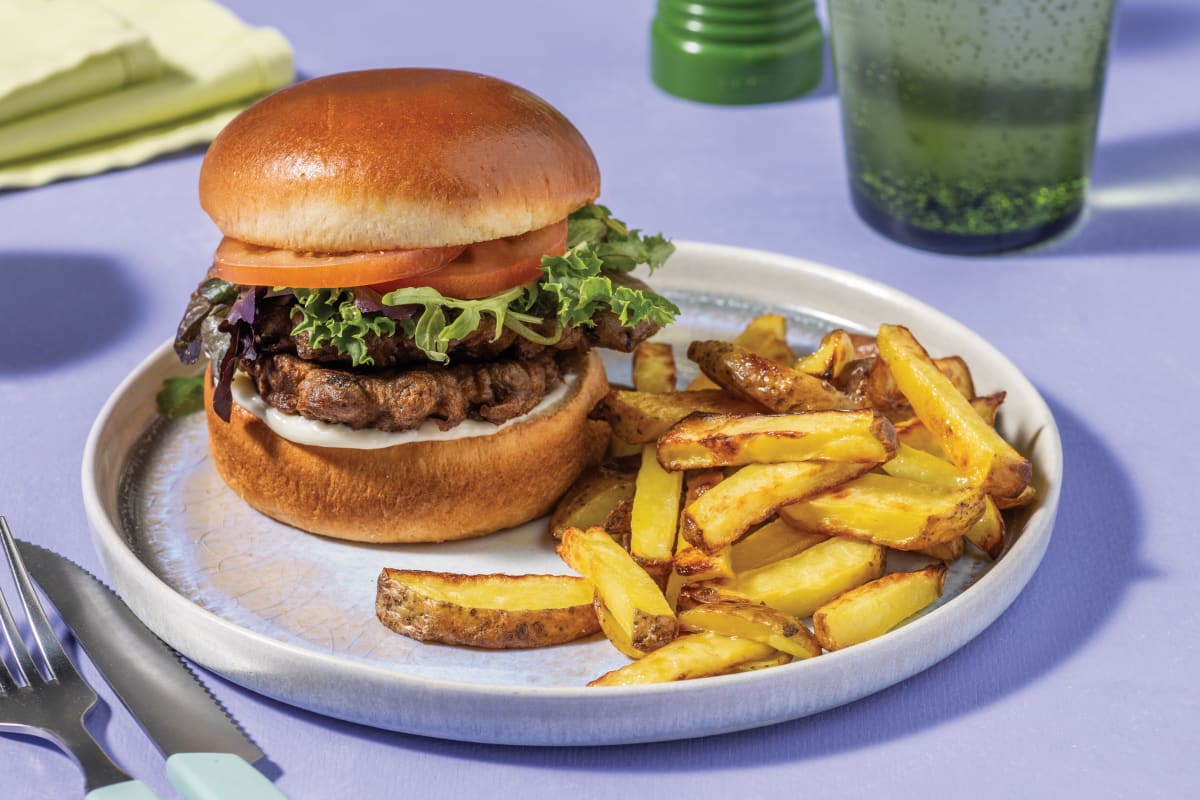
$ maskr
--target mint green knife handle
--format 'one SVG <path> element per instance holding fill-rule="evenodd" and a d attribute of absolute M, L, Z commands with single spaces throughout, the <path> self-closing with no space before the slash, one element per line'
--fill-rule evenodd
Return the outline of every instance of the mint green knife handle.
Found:
<path fill-rule="evenodd" d="M 236 755 L 224 753 L 177 753 L 168 758 L 166 764 L 167 777 L 184 800 L 232 800 L 286 800 L 285 796 L 260 772 Z"/>
<path fill-rule="evenodd" d="M 132 780 L 99 788 L 88 793 L 85 800 L 159 800 L 158 796 L 145 784 L 140 781 Z"/>

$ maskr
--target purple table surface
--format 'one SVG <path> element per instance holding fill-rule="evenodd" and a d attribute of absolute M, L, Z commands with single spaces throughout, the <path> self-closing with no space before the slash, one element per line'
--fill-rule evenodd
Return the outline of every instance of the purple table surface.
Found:
<path fill-rule="evenodd" d="M 293 44 L 301 76 L 399 64 L 454 67 L 494 74 L 529 88 L 559 107 L 589 138 L 604 172 L 603 200 L 634 223 L 678 237 L 778 251 L 826 263 L 896 286 L 970 325 L 1009 356 L 1043 392 L 1059 421 L 1066 450 L 1066 484 L 1055 535 L 1043 564 L 1017 602 L 981 636 L 941 664 L 869 699 L 796 722 L 700 740 L 630 747 L 546 749 L 485 746 L 383 732 L 299 711 L 203 673 L 213 692 L 268 754 L 266 769 L 290 798 L 519 796 L 524 797 L 623 797 L 635 789 L 698 797 L 765 797 L 780 793 L 835 797 L 1200 797 L 1200 685 L 1189 672 L 1200 659 L 1194 556 L 1197 514 L 1182 500 L 1195 497 L 1200 428 L 1180 416 L 1200 403 L 1194 324 L 1200 282 L 1200 6 L 1191 0 L 1127 0 L 1120 9 L 1097 152 L 1089 214 L 1068 236 L 1038 250 L 997 258 L 946 257 L 905 249 L 869 231 L 850 210 L 833 80 L 799 101 L 754 107 L 710 107 L 665 96 L 646 76 L 651 2 L 341 3 L 229 0 L 245 20 L 279 27 Z M 219 235 L 196 203 L 200 149 L 132 169 L 0 196 L 0 506 L 16 532 L 99 570 L 81 500 L 78 469 L 88 428 L 108 394 L 139 361 L 173 332 L 185 299 L 206 267 Z M 76 767 L 53 747 L 25 737 L 0 736 L 0 795 L 8 800 L 82 796 Z M 99 688 L 107 706 L 92 724 L 122 765 L 170 798 L 160 756 L 106 687 Z"/>

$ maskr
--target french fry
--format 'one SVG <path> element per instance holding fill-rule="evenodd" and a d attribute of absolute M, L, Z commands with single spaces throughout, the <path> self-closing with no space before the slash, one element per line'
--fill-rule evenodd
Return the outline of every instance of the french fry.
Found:
<path fill-rule="evenodd" d="M 618 686 L 669 682 L 722 674 L 732 671 L 741 664 L 770 658 L 777 652 L 771 646 L 748 639 L 735 639 L 708 632 L 683 636 L 631 663 L 610 672 L 591 682 L 587 686 Z"/>
<path fill-rule="evenodd" d="M 882 635 L 940 598 L 949 565 L 964 556 L 967 543 L 996 559 L 1007 544 L 1003 511 L 1036 501 L 1029 463 L 993 429 L 1005 392 L 977 397 L 968 365 L 959 357 L 933 359 L 903 326 L 882 325 L 877 338 L 830 330 L 814 352 L 797 359 L 787 344 L 785 318 L 766 314 L 751 321 L 734 342 L 693 341 L 687 353 L 705 375 L 680 393 L 672 347 L 662 343 L 642 343 L 633 353 L 633 389 L 612 388 L 595 412 L 613 427 L 612 451 L 637 453 L 580 478 L 557 505 L 550 522 L 561 558 L 582 576 L 476 576 L 384 570 L 376 610 L 382 621 L 415 638 L 484 647 L 528 647 L 567 641 L 599 631 L 632 662 L 589 683 L 596 686 L 670 681 L 768 668 Z M 884 575 L 888 547 L 943 562 L 914 572 Z"/>
<path fill-rule="evenodd" d="M 592 601 L 600 629 L 611 644 L 621 653 L 632 659 L 640 659 L 647 653 L 634 647 L 627 632 L 616 623 L 611 613 L 604 604 L 597 593 Z"/>
<path fill-rule="evenodd" d="M 619 501 L 606 516 L 600 526 L 625 550 L 629 550 L 632 534 L 632 516 L 633 500 L 631 496 L 630 498 Z"/>
<path fill-rule="evenodd" d="M 889 574 L 844 593 L 816 610 L 812 616 L 816 637 L 825 649 L 833 651 L 877 637 L 891 630 L 905 620 L 932 604 L 941 596 L 947 567 L 941 563 L 915 572 Z"/>
<path fill-rule="evenodd" d="M 639 344 L 632 354 L 632 379 L 635 390 L 639 391 L 657 393 L 673 392 L 677 390 L 676 366 L 671 345 L 667 343 L 646 341 Z"/>
<path fill-rule="evenodd" d="M 894 455 L 896 447 L 895 433 L 890 422 L 872 409 L 849 411 L 822 411 L 754 416 L 698 415 L 684 419 L 658 439 L 658 458 L 665 468 L 671 470 L 707 469 L 715 467 L 816 460 L 865 463 L 885 462 Z"/>
<path fill-rule="evenodd" d="M 877 357 L 872 363 L 864 385 L 868 401 L 872 407 L 877 408 L 895 422 L 913 417 L 913 410 L 908 400 L 900 390 L 885 362 Z M 969 400 L 974 399 L 975 393 L 973 379 L 966 363 L 961 357 L 951 356 L 933 359 L 933 363 L 942 374 L 946 376 L 958 391 Z"/>
<path fill-rule="evenodd" d="M 637 476 L 630 523 L 630 555 L 663 585 L 671 568 L 679 522 L 683 476 L 681 472 L 671 472 L 663 469 L 658 460 L 655 445 L 650 444 L 643 446 L 642 461 Z"/>
<path fill-rule="evenodd" d="M 678 609 L 680 593 L 687 584 L 697 581 L 731 577 L 733 573 L 730 548 L 725 548 L 711 554 L 687 541 L 683 534 L 681 513 L 679 529 L 677 533 L 673 569 L 668 578 L 665 595 L 672 607 Z M 723 472 L 719 470 L 688 472 L 685 482 L 685 503 L 692 502 L 723 479 Z"/>
<path fill-rule="evenodd" d="M 891 476 L 948 488 L 960 488 L 968 485 L 967 478 L 958 467 L 943 458 L 907 445 L 900 445 L 894 458 L 883 466 L 883 471 Z M 988 547 L 996 547 L 995 535 L 999 535 L 1002 546 L 1004 533 L 1004 522 L 989 495 L 984 494 L 984 513 L 965 535 L 951 540 L 919 549 L 918 553 L 950 563 L 958 559 L 964 551 L 964 536 L 974 542 L 978 540 Z"/>
<path fill-rule="evenodd" d="M 715 578 L 731 577 L 733 573 L 729 547 L 714 553 L 709 553 L 684 541 L 674 557 L 674 573 L 689 582 L 707 580 Z"/>
<path fill-rule="evenodd" d="M 791 524 L 802 529 L 832 536 L 847 536 L 902 550 L 920 550 L 950 541 L 967 533 L 985 511 L 985 497 L 979 489 L 971 486 L 951 489 L 880 474 L 868 474 L 842 485 L 835 490 L 779 509 L 780 515 Z"/>
<path fill-rule="evenodd" d="M 587 581 L 573 576 L 488 574 L 474 575 L 384 568 L 377 581 L 376 613 L 381 622 L 392 630 L 418 640 L 493 649 L 505 649 L 539 647 L 565 643 L 594 633 L 599 627 L 591 602 L 592 587 Z"/>
<path fill-rule="evenodd" d="M 635 473 L 613 469 L 601 468 L 587 472 L 577 480 L 556 505 L 550 517 L 550 531 L 555 538 L 559 538 L 566 527 L 587 528 L 602 524 L 614 507 L 622 501 L 633 498 L 635 483 Z"/>
<path fill-rule="evenodd" d="M 603 528 L 596 527 L 587 529 L 567 528 L 556 550 L 566 563 L 591 582 L 596 592 L 634 648 L 643 651 L 654 650 L 672 640 L 676 632 L 676 618 L 657 584 Z"/>
<path fill-rule="evenodd" d="M 1030 483 L 1016 495 L 1012 497 L 995 497 L 996 501 L 999 507 L 1003 510 L 1023 507 L 1032 504 L 1037 498 L 1037 492 L 1034 486 Z"/>
<path fill-rule="evenodd" d="M 734 398 L 719 390 L 706 390 L 660 393 L 640 392 L 612 388 L 597 408 L 597 413 L 612 426 L 614 435 L 626 441 L 641 444 L 651 443 L 685 417 L 697 413 L 746 414 L 761 412 L 761 408 L 753 403 Z"/>
<path fill-rule="evenodd" d="M 838 381 L 848 364 L 857 358 L 854 342 L 850 334 L 842 329 L 835 329 L 824 336 L 815 351 L 797 360 L 794 366 L 796 370 L 830 381 Z"/>
<path fill-rule="evenodd" d="M 789 654 L 778 651 L 775 654 L 766 658 L 753 660 L 739 664 L 732 669 L 729 673 L 736 673 L 749 672 L 783 665 L 789 663 L 795 659 Z"/>
<path fill-rule="evenodd" d="M 886 363 L 901 391 L 911 404 L 916 415 L 933 434 L 950 459 L 987 493 L 1002 498 L 1016 497 L 1029 484 L 1032 472 L 1031 462 L 1020 454 L 980 417 L 969 402 L 939 370 L 921 345 L 905 327 L 885 324 L 880 327 L 877 339 L 881 357 Z"/>
<path fill-rule="evenodd" d="M 612 461 L 621 459 L 639 454 L 641 449 L 640 444 L 623 441 L 613 431 L 610 435 L 608 446 L 605 455 L 606 460 Z"/>
<path fill-rule="evenodd" d="M 733 340 L 734 344 L 773 361 L 790 366 L 795 357 L 787 343 L 786 328 L 786 319 L 780 315 L 768 313 L 753 318 L 742 331 Z M 706 376 L 700 375 L 689 384 L 688 389 L 710 389 L 719 387 Z"/>
<path fill-rule="evenodd" d="M 970 542 L 993 559 L 998 557 L 1003 550 L 1006 526 L 999 507 L 992 497 L 988 496 L 985 499 L 985 511 L 980 518 L 965 535 Z"/>
<path fill-rule="evenodd" d="M 732 579 L 716 579 L 707 581 L 684 584 L 678 596 L 677 608 L 681 611 L 705 604 L 721 602 L 757 602 L 732 588 Z"/>
<path fill-rule="evenodd" d="M 641 342 L 632 354 L 632 378 L 635 391 L 654 393 L 676 392 L 676 370 L 672 347 L 668 343 L 652 342 Z M 611 435 L 608 453 L 610 459 L 618 458 L 640 453 L 640 443 L 626 441 L 614 430 Z"/>
<path fill-rule="evenodd" d="M 783 316 L 772 313 L 766 313 L 753 318 L 743 331 L 735 337 L 733 344 L 777 363 L 790 366 L 795 360 L 795 356 L 787 342 L 787 323 Z"/>
<path fill-rule="evenodd" d="M 952 463 L 943 458 L 905 444 L 900 444 L 893 458 L 883 464 L 882 469 L 891 476 L 949 488 L 960 488 L 969 485 L 968 477 Z"/>
<path fill-rule="evenodd" d="M 850 337 L 855 349 L 854 358 L 856 360 L 873 358 L 878 356 L 878 351 L 876 337 L 870 334 L 850 333 Z"/>
<path fill-rule="evenodd" d="M 742 601 L 720 601 L 715 603 L 699 605 L 681 612 L 678 617 L 679 629 L 685 632 L 697 632 L 706 630 L 726 636 L 746 638 L 761 642 L 797 658 L 809 658 L 821 654 L 821 647 L 811 632 L 798 618 L 762 604 Z"/>
<path fill-rule="evenodd" d="M 668 594 L 668 601 L 678 596 L 678 586 L 685 582 L 692 582 L 716 578 L 731 577 L 733 573 L 730 548 L 726 548 L 710 553 L 689 543 L 683 535 L 682 514 L 681 514 L 674 559 L 674 577 L 681 578 Z M 689 472 L 686 479 L 686 501 L 689 505 L 724 479 L 723 473 L 719 470 Z"/>
<path fill-rule="evenodd" d="M 974 399 L 976 395 L 973 378 L 968 365 L 964 359 L 959 356 L 949 356 L 933 359 L 934 363 L 942 374 L 944 374 L 963 396 L 969 400 Z"/>
<path fill-rule="evenodd" d="M 929 430 L 917 417 L 892 423 L 899 443 L 944 458 L 945 452 Z M 988 425 L 994 426 L 998 410 L 1005 398 L 1006 392 L 998 392 L 977 397 L 971 401 L 971 405 L 980 415 Z"/>
<path fill-rule="evenodd" d="M 737 573 L 731 581 L 714 581 L 699 585 L 716 591 L 708 598 L 700 592 L 688 593 L 692 599 L 718 599 L 724 597 L 742 597 L 762 603 L 800 618 L 810 616 L 816 609 L 841 593 L 881 576 L 884 565 L 884 549 L 878 545 L 847 538 L 830 538 L 806 549 L 795 555 L 743 573 Z"/>
<path fill-rule="evenodd" d="M 798 530 L 781 519 L 775 519 L 741 539 L 730 548 L 730 552 L 733 571 L 738 573 L 753 569 L 796 554 L 809 547 L 828 538 L 823 535 Z"/>
<path fill-rule="evenodd" d="M 641 444 L 627 441 L 621 438 L 614 427 L 610 425 L 610 432 L 608 444 L 605 455 L 605 461 L 610 463 L 615 462 L 641 455 Z"/>
<path fill-rule="evenodd" d="M 753 527 L 774 514 L 781 507 L 830 490 L 862 475 L 875 465 L 832 462 L 792 462 L 777 464 L 755 464 L 744 466 L 685 508 L 681 529 L 684 537 L 693 544 L 713 554 L 729 546 Z"/>
<path fill-rule="evenodd" d="M 688 358 L 694 361 L 705 375 L 734 396 L 774 412 L 787 412 L 809 410 L 851 409 L 857 405 L 826 381 L 777 363 L 731 343 L 711 341 L 692 341 L 687 352 Z"/>
<path fill-rule="evenodd" d="M 954 562 L 965 553 L 965 535 L 916 551 L 919 554 L 948 563 Z"/>

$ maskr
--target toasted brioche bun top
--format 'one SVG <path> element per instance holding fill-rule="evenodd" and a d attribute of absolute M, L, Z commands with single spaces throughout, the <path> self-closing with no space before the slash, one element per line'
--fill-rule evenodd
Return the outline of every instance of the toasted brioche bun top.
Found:
<path fill-rule="evenodd" d="M 599 195 L 599 171 L 593 154 L 579 131 L 547 102 L 516 86 L 484 75 L 450 70 L 402 68 L 336 74 L 292 85 L 252 105 L 232 121 L 211 144 L 201 168 L 200 204 L 226 236 L 269 247 L 318 252 L 339 252 L 445 246 L 472 243 L 521 234 L 558 221 Z"/>

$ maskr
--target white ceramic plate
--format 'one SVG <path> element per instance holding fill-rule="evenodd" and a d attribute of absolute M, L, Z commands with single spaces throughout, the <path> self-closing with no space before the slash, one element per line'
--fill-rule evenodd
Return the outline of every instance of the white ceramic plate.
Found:
<path fill-rule="evenodd" d="M 446 738 L 496 743 L 551 745 L 613 744 L 704 736 L 794 719 L 864 697 L 923 670 L 962 646 L 993 621 L 1025 586 L 1043 556 L 1052 530 L 1062 477 L 1061 441 L 1051 413 L 1034 388 L 1008 360 L 964 326 L 888 287 L 837 270 L 776 254 L 683 242 L 669 267 L 656 274 L 653 283 L 679 303 L 685 314 L 661 338 L 681 346 L 693 338 L 732 337 L 753 314 L 771 310 L 788 315 L 794 345 L 811 349 L 824 331 L 839 325 L 871 332 L 882 322 L 906 323 L 934 355 L 961 354 L 973 368 L 978 391 L 1007 390 L 1001 425 L 1006 436 L 1032 457 L 1041 501 L 1018 520 L 1011 546 L 999 560 L 959 559 L 939 605 L 878 640 L 818 658 L 750 673 L 644 687 L 588 689 L 585 682 L 626 661 L 601 638 L 549 649 L 499 652 L 421 644 L 390 632 L 374 619 L 374 582 L 382 566 L 477 572 L 566 572 L 540 522 L 478 540 L 432 546 L 365 546 L 315 537 L 273 522 L 248 508 L 220 481 L 208 456 L 202 414 L 165 424 L 155 413 L 154 396 L 164 378 L 188 373 L 165 344 L 119 385 L 94 424 L 83 461 L 83 491 L 97 547 L 115 587 L 135 612 L 167 642 L 199 664 L 259 693 L 314 711 L 382 728 Z M 627 380 L 627 364 L 609 360 L 613 380 Z"/>

